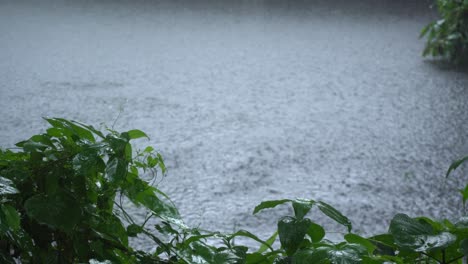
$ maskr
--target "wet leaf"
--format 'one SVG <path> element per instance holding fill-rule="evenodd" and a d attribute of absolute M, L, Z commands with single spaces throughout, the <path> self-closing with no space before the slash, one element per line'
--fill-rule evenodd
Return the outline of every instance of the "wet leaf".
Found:
<path fill-rule="evenodd" d="M 255 214 L 264 209 L 273 208 L 281 204 L 283 204 L 292 201 L 289 199 L 284 199 L 282 200 L 276 200 L 264 201 L 262 202 L 254 208 L 253 214 Z"/>
<path fill-rule="evenodd" d="M 389 232 L 394 236 L 395 242 L 399 247 L 411 250 L 415 252 L 421 252 L 446 248 L 456 241 L 456 236 L 448 232 L 435 232 L 430 224 L 423 220 L 417 220 L 403 214 L 397 214 L 391 221 Z"/>
<path fill-rule="evenodd" d="M 250 238 L 258 242 L 267 247 L 272 251 L 273 251 L 273 249 L 270 244 L 260 239 L 256 236 L 253 234 L 249 232 L 244 230 L 240 230 L 235 233 L 228 236 L 228 241 L 232 240 L 234 237 L 238 237 L 238 236 Z"/>
<path fill-rule="evenodd" d="M 307 233 L 312 240 L 313 243 L 316 243 L 321 241 L 325 236 L 325 231 L 323 227 L 313 222 L 311 222 L 310 226 L 307 232 Z"/>
<path fill-rule="evenodd" d="M 114 157 L 109 160 L 107 164 L 106 171 L 107 177 L 109 178 L 110 182 L 116 183 L 120 183 L 124 180 L 127 173 L 127 162 L 121 159 L 117 158 Z"/>
<path fill-rule="evenodd" d="M 352 264 L 358 264 L 362 263 L 362 256 L 366 256 L 367 252 L 365 248 L 359 245 L 355 244 L 344 244 L 342 245 L 325 245 L 317 247 L 315 250 L 307 250 L 298 252 L 298 256 L 300 261 L 308 261 L 306 262 L 293 262 L 298 264 L 301 263 L 329 263 Z"/>
<path fill-rule="evenodd" d="M 168 201 L 162 200 L 156 195 L 157 189 L 148 185 L 147 183 L 140 179 L 136 177 L 130 184 L 126 189 L 126 194 L 135 204 L 144 206 L 160 217 L 165 217 L 165 219 L 171 221 L 175 223 L 180 222 L 180 225 L 183 226 L 183 224 L 180 220 L 180 216 L 178 210 Z M 166 196 L 162 195 L 164 198 Z"/>
<path fill-rule="evenodd" d="M 135 237 L 142 232 L 143 232 L 143 228 L 140 225 L 132 224 L 127 227 L 127 235 L 131 237 Z"/>
<path fill-rule="evenodd" d="M 129 139 L 135 139 L 145 137 L 149 139 L 149 138 L 143 131 L 139 130 L 131 130 L 127 132 L 126 131 L 127 135 L 128 133 Z"/>
<path fill-rule="evenodd" d="M 459 192 L 460 192 L 462 196 L 463 206 L 465 206 L 466 201 L 468 198 L 468 184 L 467 184 L 464 189 L 460 189 Z"/>
<path fill-rule="evenodd" d="M 71 121 L 61 118 L 45 118 L 45 120 L 51 124 L 53 126 L 57 128 L 61 128 L 69 131 L 80 138 L 85 139 L 91 142 L 95 142 L 95 139 L 92 132 L 78 124 L 76 124 Z"/>
<path fill-rule="evenodd" d="M 304 199 L 296 199 L 292 201 L 292 205 L 295 213 L 295 217 L 300 220 L 301 219 L 310 211 L 315 202 L 315 201 L 308 200 Z"/>
<path fill-rule="evenodd" d="M 271 262 L 267 257 L 260 253 L 256 252 L 255 253 L 247 254 L 246 257 L 246 263 L 251 264 L 270 264 Z"/>
<path fill-rule="evenodd" d="M 324 250 L 317 251 L 310 249 L 304 249 L 306 250 L 301 250 L 296 253 L 293 257 L 292 262 L 292 264 L 303 264 L 307 263 L 320 264 L 329 264 L 330 262 L 329 258 L 328 257 L 328 252 Z"/>
<path fill-rule="evenodd" d="M 346 234 L 344 238 L 348 243 L 357 244 L 358 244 L 366 248 L 369 254 L 373 254 L 374 251 L 377 247 L 371 242 L 367 239 L 356 234 L 348 233 L 350 234 Z"/>
<path fill-rule="evenodd" d="M 257 252 L 258 253 L 262 253 L 266 251 L 267 249 L 271 248 L 271 247 L 276 240 L 276 239 L 278 235 L 278 231 L 274 232 L 272 236 L 271 236 L 265 241 L 266 245 L 264 244 L 263 243 Z"/>
<path fill-rule="evenodd" d="M 352 225 L 349 219 L 333 207 L 325 202 L 319 201 L 317 205 L 321 212 L 322 212 L 329 217 L 338 223 L 346 227 L 347 227 L 349 233 L 352 229 Z"/>
<path fill-rule="evenodd" d="M 128 246 L 128 238 L 127 231 L 124 227 L 121 221 L 117 216 L 109 214 L 104 217 L 106 218 L 101 219 L 97 225 L 93 229 L 98 235 L 107 240 L 116 242 L 124 246 Z"/>
<path fill-rule="evenodd" d="M 465 162 L 468 161 L 468 156 L 465 157 L 461 159 L 457 160 L 451 164 L 446 174 L 446 178 L 447 177 L 451 174 L 451 172 L 455 170 L 461 165 Z"/>
<path fill-rule="evenodd" d="M 308 219 L 303 219 L 299 220 L 293 217 L 286 216 L 280 219 L 278 223 L 278 232 L 282 248 L 284 248 L 288 256 L 292 256 L 298 249 L 302 242 L 312 222 Z"/>

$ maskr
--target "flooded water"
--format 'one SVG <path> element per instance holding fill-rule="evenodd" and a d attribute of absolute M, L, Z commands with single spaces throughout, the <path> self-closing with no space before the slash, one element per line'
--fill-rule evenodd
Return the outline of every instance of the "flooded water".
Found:
<path fill-rule="evenodd" d="M 4 148 L 47 127 L 41 116 L 70 118 L 98 126 L 103 122 L 111 126 L 121 111 L 114 128 L 118 130 L 137 128 L 146 131 L 152 139 L 139 145 L 155 145 L 165 157 L 170 172 L 158 186 L 171 196 L 189 225 L 228 232 L 241 228 L 254 232 L 264 238 L 274 231 L 277 218 L 288 211 L 284 208 L 252 216 L 253 207 L 263 200 L 300 197 L 323 200 L 335 206 L 351 219 L 357 233 L 368 234 L 385 231 L 392 216 L 398 212 L 442 218 L 452 218 L 461 214 L 461 201 L 455 190 L 467 179 L 461 174 L 445 182 L 444 175 L 451 161 L 468 153 L 467 135 L 468 127 L 468 74 L 420 57 L 425 42 L 417 38 L 421 28 L 435 17 L 425 1 L 296 1 L 253 0 L 241 1 L 0 1 L 0 143 Z M 325 221 L 315 212 L 310 216 L 319 222 Z M 151 245 L 136 241 L 143 249 L 150 249 Z M 331 231 L 346 231 L 333 225 Z"/>

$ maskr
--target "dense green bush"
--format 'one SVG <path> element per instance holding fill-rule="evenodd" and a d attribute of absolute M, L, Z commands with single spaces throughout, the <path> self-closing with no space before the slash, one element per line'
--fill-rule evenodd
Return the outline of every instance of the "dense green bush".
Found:
<path fill-rule="evenodd" d="M 468 63 L 468 0 L 437 0 L 437 7 L 442 19 L 440 19 L 431 23 L 424 28 L 420 37 L 427 36 L 428 38 L 426 46 L 423 52 L 423 56 L 431 55 L 432 56 L 445 58 L 457 64 Z"/>
<path fill-rule="evenodd" d="M 24 263 L 64 263 L 87 262 L 92 259 L 109 260 L 118 263 L 136 263 L 143 259 L 157 262 L 158 258 L 153 258 L 141 252 L 134 251 L 128 244 L 128 237 L 143 231 L 143 226 L 136 225 L 126 213 L 121 203 L 123 195 L 138 206 L 143 206 L 157 215 L 163 217 L 178 217 L 177 209 L 163 199 L 164 195 L 157 189 L 149 185 L 138 176 L 141 171 L 155 171 L 158 167 L 163 173 L 165 169 L 162 157 L 151 148 L 147 148 L 134 156 L 129 140 L 146 136 L 143 132 L 136 130 L 120 133 L 110 130 L 106 136 L 92 127 L 72 121 L 58 119 L 45 119 L 52 125 L 46 133 L 34 136 L 17 144 L 18 150 L 0 150 L 0 197 L 2 202 L 0 209 L 0 263 L 14 263 L 14 258 Z M 130 221 L 130 225 L 124 226 L 123 219 Z"/>
<path fill-rule="evenodd" d="M 369 264 L 380 263 L 462 263 L 462 258 L 468 255 L 468 218 L 462 218 L 454 222 L 446 220 L 438 221 L 424 217 L 412 218 L 403 214 L 396 215 L 392 220 L 388 232 L 367 238 L 354 233 L 350 220 L 326 202 L 303 199 L 287 199 L 261 202 L 254 210 L 254 214 L 287 203 L 293 207 L 293 215 L 281 217 L 278 221 L 277 230 L 266 242 L 244 229 L 231 234 L 225 234 L 190 228 L 183 223 L 175 207 L 165 194 L 139 176 L 166 171 L 163 159 L 151 146 L 142 151 L 133 151 L 130 140 L 147 136 L 143 131 L 133 130 L 121 133 L 108 129 L 106 135 L 92 127 L 78 122 L 55 118 L 46 120 L 52 125 L 45 133 L 34 136 L 17 144 L 17 149 L 0 150 L 0 263 L 201 263 L 220 264 L 227 263 L 246 264 L 365 263 Z M 336 242 L 326 239 L 326 230 L 308 217 L 313 207 L 344 228 L 343 242 Z M 157 250 L 153 253 L 138 251 L 129 246 L 128 239 L 135 236 L 146 236 L 154 241 Z M 125 210 L 122 198 L 128 199 L 136 206 L 144 207 L 149 213 L 142 223 L 137 223 Z M 234 238 L 241 236 L 258 242 L 260 247 L 256 250 L 234 243 Z M 447 172 L 447 176 L 468 159 L 467 157 L 453 163 Z M 464 202 L 468 197 L 468 185 L 461 191 Z M 147 226 L 151 217 L 159 219 L 154 226 Z"/>

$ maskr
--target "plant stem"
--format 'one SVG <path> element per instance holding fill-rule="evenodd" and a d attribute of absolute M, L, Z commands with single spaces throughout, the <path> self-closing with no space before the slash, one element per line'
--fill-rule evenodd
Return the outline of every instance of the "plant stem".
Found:
<path fill-rule="evenodd" d="M 458 261 L 458 260 L 463 258 L 465 256 L 463 255 L 459 257 L 457 257 L 446 262 L 447 264 Z"/>

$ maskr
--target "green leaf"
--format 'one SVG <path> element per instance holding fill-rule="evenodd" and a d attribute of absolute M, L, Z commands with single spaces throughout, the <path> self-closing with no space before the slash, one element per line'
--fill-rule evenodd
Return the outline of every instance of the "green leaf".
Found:
<path fill-rule="evenodd" d="M 59 177 L 60 177 L 57 172 L 53 172 L 45 177 L 45 192 L 50 195 L 54 194 L 59 188 Z"/>
<path fill-rule="evenodd" d="M 468 160 L 468 156 L 465 157 L 461 159 L 457 160 L 451 164 L 446 174 L 446 178 L 447 177 L 451 174 L 451 172 L 455 170 L 462 164 Z"/>
<path fill-rule="evenodd" d="M 2 204 L 0 207 L 0 231 L 4 232 L 13 231 L 18 231 L 20 228 L 20 216 L 14 207 L 11 206 L 7 204 Z"/>
<path fill-rule="evenodd" d="M 332 262 L 330 262 L 328 252 L 325 250 L 315 251 L 311 249 L 303 249 L 305 250 L 300 250 L 294 255 L 292 260 L 292 264 L 304 264 L 308 263 L 319 264 L 328 264 Z"/>
<path fill-rule="evenodd" d="M 208 234 L 207 234 L 191 236 L 183 242 L 184 247 L 185 246 L 189 246 L 192 243 L 206 239 L 206 238 L 222 236 L 221 235 L 220 233 L 210 233 Z M 177 233 L 178 232 L 172 229 L 170 232 L 175 233 Z"/>
<path fill-rule="evenodd" d="M 3 195 L 15 194 L 19 192 L 15 187 L 10 179 L 6 178 L 0 176 L 0 196 Z"/>
<path fill-rule="evenodd" d="M 279 232 L 275 231 L 272 236 L 271 236 L 264 242 L 267 244 L 262 244 L 258 250 L 255 252 L 260 253 L 262 253 L 266 251 L 267 249 L 271 248 L 274 242 L 275 242 Z"/>
<path fill-rule="evenodd" d="M 212 263 L 214 264 L 213 261 L 216 254 L 216 252 L 211 248 L 210 247 L 197 242 L 196 241 L 193 245 L 194 250 L 193 254 L 197 255 L 204 259 L 207 263 L 211 264 Z"/>
<path fill-rule="evenodd" d="M 349 244 L 343 243 L 338 245 L 323 245 L 318 247 L 314 250 L 306 250 L 299 252 L 297 257 L 299 257 L 305 262 L 292 262 L 297 264 L 302 263 L 329 263 L 352 264 L 362 264 L 362 256 L 368 255 L 366 249 L 360 245 L 356 244 Z"/>
<path fill-rule="evenodd" d="M 132 148 L 131 144 L 127 143 L 125 146 L 125 158 L 127 162 L 131 162 L 132 160 Z"/>
<path fill-rule="evenodd" d="M 126 132 L 128 135 L 130 140 L 131 139 L 135 139 L 145 137 L 149 139 L 149 138 L 145 133 L 140 130 L 138 130 L 134 129 L 136 130 L 131 130 Z"/>
<path fill-rule="evenodd" d="M 246 262 L 244 263 L 251 264 L 271 264 L 271 261 L 265 256 L 260 253 L 256 252 L 245 255 L 247 256 L 246 257 Z"/>
<path fill-rule="evenodd" d="M 55 148 L 54 144 L 52 142 L 48 136 L 46 135 L 33 135 L 29 140 L 34 142 L 41 143 L 49 147 Z"/>
<path fill-rule="evenodd" d="M 131 237 L 135 237 L 139 234 L 143 232 L 143 228 L 140 225 L 132 224 L 128 226 L 127 227 L 127 235 Z"/>
<path fill-rule="evenodd" d="M 116 242 L 126 247 L 128 246 L 128 238 L 127 231 L 124 227 L 120 219 L 116 215 L 110 214 L 108 215 L 104 215 L 99 221 L 93 228 L 93 231 L 102 238 L 107 240 Z"/>
<path fill-rule="evenodd" d="M 420 34 L 419 38 L 420 38 L 424 37 L 431 28 L 432 28 L 433 24 L 434 23 L 432 23 L 428 25 L 423 28 Z"/>
<path fill-rule="evenodd" d="M 52 128 L 48 128 L 46 131 L 47 134 L 52 137 L 58 137 L 56 138 L 64 136 L 65 133 L 64 133 L 63 129 L 58 128 L 54 127 L 50 127 Z"/>
<path fill-rule="evenodd" d="M 445 249 L 456 241 L 456 236 L 448 232 L 435 232 L 430 224 L 422 219 L 419 220 L 413 219 L 404 214 L 397 214 L 392 220 L 390 224 L 389 232 L 394 236 L 395 242 L 399 247 L 416 252 L 423 252 L 438 249 Z"/>
<path fill-rule="evenodd" d="M 330 205 L 324 202 L 320 201 L 316 204 L 322 213 L 323 213 L 338 223 L 342 225 L 347 227 L 349 233 L 352 229 L 352 225 L 349 219 L 342 214 L 337 210 Z"/>
<path fill-rule="evenodd" d="M 159 161 L 158 164 L 160 168 L 162 173 L 165 174 L 166 172 L 166 168 L 162 155 L 161 156 L 158 152 L 157 156 Z"/>
<path fill-rule="evenodd" d="M 109 160 L 107 164 L 106 171 L 107 176 L 112 183 L 118 183 L 122 182 L 125 178 L 127 174 L 127 169 L 128 163 L 125 161 L 121 159 L 117 158 L 114 157 Z"/>
<path fill-rule="evenodd" d="M 468 238 L 465 239 L 464 239 L 460 242 L 460 246 L 459 250 L 464 256 L 468 256 Z"/>
<path fill-rule="evenodd" d="M 278 223 L 278 232 L 282 248 L 284 248 L 288 256 L 292 256 L 298 249 L 302 242 L 311 224 L 311 222 L 308 218 L 299 220 L 293 217 L 286 216 L 280 219 Z"/>
<path fill-rule="evenodd" d="M 95 142 L 95 139 L 92 132 L 78 124 L 68 120 L 61 118 L 43 118 L 48 122 L 54 127 L 63 129 L 68 131 L 72 133 L 81 139 L 85 139 L 91 142 Z"/>
<path fill-rule="evenodd" d="M 335 249 L 333 249 L 328 251 L 329 256 L 332 261 L 332 263 L 355 264 L 362 263 L 362 256 L 366 256 L 367 252 L 366 248 L 358 244 L 344 244 L 344 243 Z"/>
<path fill-rule="evenodd" d="M 47 148 L 50 146 L 40 142 L 36 142 L 31 140 L 28 140 L 24 142 L 22 146 L 25 152 L 42 152 Z"/>
<path fill-rule="evenodd" d="M 254 208 L 253 214 L 255 214 L 264 209 L 273 208 L 281 204 L 283 204 L 287 202 L 291 202 L 291 200 L 289 199 L 284 199 L 282 200 L 274 200 L 264 201 L 262 202 Z"/>
<path fill-rule="evenodd" d="M 307 233 L 312 240 L 313 244 L 314 243 L 320 242 L 323 239 L 325 235 L 325 231 L 323 227 L 313 222 L 311 222 L 311 224 L 307 232 Z"/>
<path fill-rule="evenodd" d="M 156 214 L 159 218 L 165 217 L 165 220 L 171 221 L 177 224 L 183 225 L 180 220 L 180 216 L 177 210 L 173 205 L 169 203 L 171 201 L 165 201 L 161 199 L 156 195 L 157 189 L 148 185 L 148 184 L 141 179 L 137 178 L 129 182 L 129 186 L 125 189 L 128 198 L 136 204 L 138 205 L 142 205 Z M 161 194 L 164 197 L 167 199 L 165 196 Z"/>
<path fill-rule="evenodd" d="M 267 247 L 272 251 L 273 251 L 273 249 L 270 244 L 258 238 L 258 237 L 251 233 L 247 231 L 243 230 L 240 230 L 235 233 L 228 236 L 227 240 L 229 241 L 236 237 L 240 236 L 250 238 L 258 242 Z"/>
<path fill-rule="evenodd" d="M 148 153 L 152 153 L 150 152 L 154 151 L 154 148 L 150 146 L 147 146 L 144 150 L 143 152 Z"/>
<path fill-rule="evenodd" d="M 397 247 L 395 244 L 393 236 L 390 234 L 381 234 L 368 238 L 369 242 L 370 241 L 376 246 L 379 254 L 388 255 L 394 255 L 395 251 Z"/>
<path fill-rule="evenodd" d="M 50 227 L 60 229 L 66 232 L 71 232 L 80 221 L 82 212 L 79 203 L 72 197 L 62 192 L 59 192 L 52 196 L 47 196 L 40 194 L 31 197 L 25 202 L 24 207 L 28 216 L 33 219 L 42 224 L 44 224 Z"/>
<path fill-rule="evenodd" d="M 61 118 L 46 118 L 44 119 L 48 122 L 53 126 L 58 128 L 62 128 L 71 132 L 75 135 L 79 137 L 81 139 L 85 139 L 91 142 L 95 142 L 95 139 L 92 132 L 78 123 L 73 121 L 71 121 Z"/>
<path fill-rule="evenodd" d="M 463 206 L 465 206 L 466 201 L 468 198 L 468 184 L 467 184 L 464 189 L 460 189 L 459 192 L 461 193 L 463 201 Z"/>
<path fill-rule="evenodd" d="M 367 239 L 356 234 L 349 233 L 344 236 L 345 240 L 350 243 L 354 244 L 358 244 L 364 246 L 367 250 L 369 254 L 373 254 L 374 251 L 377 247 L 371 242 Z"/>
<path fill-rule="evenodd" d="M 295 213 L 295 217 L 300 220 L 301 219 L 310 211 L 315 201 L 303 199 L 296 199 L 292 201 L 292 205 Z"/>
<path fill-rule="evenodd" d="M 70 121 L 85 128 L 97 135 L 101 138 L 105 138 L 106 137 L 102 134 L 103 133 L 99 131 L 93 127 L 94 126 L 84 124 L 76 121 Z"/>

